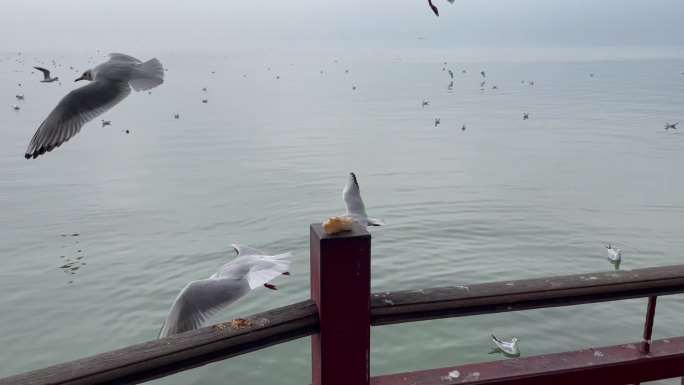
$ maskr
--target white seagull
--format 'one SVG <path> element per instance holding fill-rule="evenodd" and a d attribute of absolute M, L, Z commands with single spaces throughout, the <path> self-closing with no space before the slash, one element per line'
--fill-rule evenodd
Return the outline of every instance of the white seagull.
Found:
<path fill-rule="evenodd" d="M 356 177 L 354 173 L 350 173 L 348 181 L 343 190 L 343 199 L 345 203 L 347 212 L 344 216 L 349 217 L 353 219 L 365 228 L 369 226 L 381 226 L 385 224 L 385 220 L 368 217 L 366 213 L 364 204 L 361 197 L 360 190 Z"/>
<path fill-rule="evenodd" d="M 491 336 L 493 341 L 497 346 L 497 348 L 492 348 L 489 354 L 499 353 L 503 353 L 507 357 L 512 358 L 520 356 L 520 351 L 518 345 L 518 339 L 514 338 L 509 342 L 502 341 L 492 334 Z"/>
<path fill-rule="evenodd" d="M 621 253 L 620 249 L 613 249 L 611 245 L 609 244 L 605 246 L 607 250 L 608 254 L 608 258 L 610 262 L 614 265 L 615 269 L 615 270 L 619 270 L 619 268 L 621 261 Z"/>
<path fill-rule="evenodd" d="M 40 67 L 34 67 L 36 66 L 32 67 L 42 72 L 44 77 L 45 78 L 39 82 L 44 82 L 48 83 L 49 82 L 53 82 L 58 80 L 58 77 L 53 77 L 55 78 L 50 77 L 50 71 L 44 68 Z"/>
<path fill-rule="evenodd" d="M 68 93 L 57 105 L 39 127 L 32 139 L 25 153 L 26 159 L 35 158 L 60 146 L 79 132 L 82 126 L 111 108 L 120 102 L 130 94 L 132 88 L 137 91 L 147 90 L 158 86 L 163 83 L 164 72 L 161 63 L 155 58 L 144 63 L 137 59 L 128 55 L 117 53 L 112 53 L 108 61 L 84 72 L 82 76 L 74 81 L 89 80 L 91 83 Z"/>
<path fill-rule="evenodd" d="M 232 244 L 233 249 L 237 252 L 237 257 L 223 266 L 209 278 L 191 282 L 185 286 L 175 300 L 165 321 L 160 331 L 159 338 L 165 337 L 199 328 L 206 320 L 237 300 L 253 289 L 262 285 L 275 290 L 275 286 L 266 283 L 280 275 L 290 275 L 287 271 L 290 265 L 291 252 L 272 256 L 262 251 L 244 245 Z"/>

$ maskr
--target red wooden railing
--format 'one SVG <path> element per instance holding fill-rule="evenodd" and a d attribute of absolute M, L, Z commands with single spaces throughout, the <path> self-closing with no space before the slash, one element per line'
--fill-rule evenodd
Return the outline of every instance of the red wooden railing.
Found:
<path fill-rule="evenodd" d="M 684 265 L 480 284 L 459 286 L 377 293 L 370 293 L 371 237 L 365 229 L 355 225 L 353 231 L 334 235 L 326 235 L 319 224 L 313 224 L 310 231 L 311 299 L 244 318 L 253 321 L 249 327 L 235 327 L 228 322 L 34 371 L 0 379 L 0 384 L 134 384 L 161 377 L 306 336 L 312 335 L 312 385 L 440 385 L 463 384 L 627 384 L 684 376 L 684 336 L 650 342 L 657 296 L 684 293 Z M 551 354 L 370 377 L 370 328 L 374 326 L 433 319 L 620 300 L 632 298 L 648 298 L 647 316 L 642 340 L 618 345 Z"/>

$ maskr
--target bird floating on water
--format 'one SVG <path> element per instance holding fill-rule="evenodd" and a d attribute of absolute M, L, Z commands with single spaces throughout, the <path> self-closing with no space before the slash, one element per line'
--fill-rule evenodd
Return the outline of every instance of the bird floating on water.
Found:
<path fill-rule="evenodd" d="M 436 126 L 440 124 L 441 124 L 441 118 L 436 118 L 434 124 Z"/>
<path fill-rule="evenodd" d="M 86 71 L 75 81 L 84 80 L 92 81 L 89 84 L 69 92 L 57 105 L 39 127 L 32 139 L 25 153 L 26 159 L 35 158 L 60 146 L 79 132 L 83 125 L 113 107 L 127 97 L 130 93 L 132 88 L 136 91 L 147 90 L 158 86 L 163 83 L 164 72 L 161 63 L 155 58 L 144 63 L 136 58 L 120 53 L 112 53 L 108 61 Z"/>
<path fill-rule="evenodd" d="M 461 131 L 464 131 L 466 130 L 466 126 L 464 123 L 461 129 L 463 130 Z"/>
<path fill-rule="evenodd" d="M 101 121 L 102 123 L 102 127 L 104 127 L 110 125 L 111 125 L 111 121 L 107 121 L 103 120 Z"/>
<path fill-rule="evenodd" d="M 503 353 L 505 357 L 514 358 L 520 356 L 520 350 L 518 346 L 518 339 L 514 338 L 509 342 L 502 341 L 498 338 L 492 334 L 491 336 L 493 341 L 497 346 L 497 348 L 491 348 L 490 354 L 499 353 Z"/>
<path fill-rule="evenodd" d="M 202 103 L 208 103 L 208 99 L 202 99 Z"/>
<path fill-rule="evenodd" d="M 429 101 L 422 101 L 422 107 L 424 107 L 429 105 Z"/>
<path fill-rule="evenodd" d="M 17 105 L 13 105 L 12 108 L 14 110 L 20 110 L 20 107 Z"/>
<path fill-rule="evenodd" d="M 369 226 L 381 226 L 385 224 L 384 220 L 373 218 L 367 216 L 364 204 L 360 193 L 360 189 L 355 175 L 353 172 L 349 174 L 348 180 L 343 190 L 343 197 L 346 207 L 346 213 L 343 217 L 349 217 L 353 219 L 365 228 Z"/>
<path fill-rule="evenodd" d="M 528 120 L 529 118 L 529 113 L 523 113 L 523 120 Z"/>
<path fill-rule="evenodd" d="M 482 78 L 486 78 L 485 71 L 481 71 L 481 73 L 480 74 L 484 77 Z"/>
<path fill-rule="evenodd" d="M 352 90 L 356 90 L 356 86 L 352 86 Z"/>
<path fill-rule="evenodd" d="M 605 246 L 607 250 L 608 256 L 609 261 L 615 266 L 615 270 L 619 270 L 619 266 L 621 262 L 621 253 L 620 249 L 616 249 L 612 248 L 611 244 L 605 245 Z"/>
<path fill-rule="evenodd" d="M 179 119 L 179 115 L 180 117 L 179 113 L 174 113 L 174 117 L 175 119 Z"/>
<path fill-rule="evenodd" d="M 679 123 L 679 122 L 672 124 L 671 124 L 668 122 L 666 122 L 664 128 L 667 129 L 677 129 L 677 127 L 676 127 Z"/>
<path fill-rule="evenodd" d="M 32 67 L 42 72 L 44 77 L 45 78 L 39 82 L 47 82 L 45 83 L 53 82 L 58 80 L 58 77 L 54 77 L 54 78 L 50 76 L 50 71 L 44 68 L 40 67 Z"/>
<path fill-rule="evenodd" d="M 207 91 L 207 87 L 203 87 L 203 91 Z"/>
<path fill-rule="evenodd" d="M 288 269 L 291 263 L 292 254 L 290 252 L 277 255 L 270 255 L 262 251 L 243 245 L 231 244 L 237 255 L 235 259 L 223 265 L 218 271 L 208 278 L 191 282 L 184 287 L 175 300 L 160 331 L 159 338 L 198 329 L 207 319 L 236 301 L 252 290 L 262 285 L 275 291 L 277 287 L 268 283 L 275 278 L 281 275 L 289 275 Z"/>
<path fill-rule="evenodd" d="M 19 100 L 23 100 L 25 99 L 24 95 L 16 95 L 16 99 Z"/>

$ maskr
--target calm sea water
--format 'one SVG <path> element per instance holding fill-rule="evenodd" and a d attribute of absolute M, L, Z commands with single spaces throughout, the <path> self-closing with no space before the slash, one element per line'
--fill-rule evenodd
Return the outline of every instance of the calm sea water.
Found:
<path fill-rule="evenodd" d="M 34 161 L 23 160 L 23 153 L 36 128 L 83 70 L 93 65 L 86 54 L 22 54 L 25 64 L 17 63 L 17 53 L 0 54 L 0 264 L 0 363 L 1 377 L 154 339 L 175 296 L 187 282 L 209 276 L 233 256 L 229 243 L 243 243 L 275 253 L 290 251 L 296 255 L 291 276 L 277 279 L 278 291 L 256 290 L 213 319 L 217 322 L 308 299 L 308 225 L 344 211 L 340 193 L 350 170 L 357 173 L 369 214 L 387 219 L 387 227 L 373 228 L 373 291 L 396 290 L 612 270 L 603 245 L 609 242 L 623 250 L 622 270 L 682 263 L 684 215 L 684 136 L 680 130 L 663 130 L 664 122 L 684 120 L 684 60 L 518 63 L 447 63 L 454 72 L 453 88 L 440 58 L 416 60 L 383 59 L 361 60 L 330 57 L 154 53 L 168 69 L 165 84 L 149 93 L 136 93 L 101 117 L 113 123 L 102 128 L 98 118 L 62 147 Z M 372 371 L 373 375 L 491 360 L 489 334 L 520 339 L 523 356 L 638 341 L 643 327 L 646 299 L 424 322 L 373 328 Z M 310 379 L 308 338 L 155 381 L 159 384 L 307 383 Z M 683 297 L 660 298 L 653 338 L 682 335 Z M 53 59 L 63 66 L 55 69 L 63 84 L 40 84 L 30 65 Z M 486 71 L 487 81 L 482 90 L 480 70 Z M 154 54 L 134 53 L 145 61 Z"/>

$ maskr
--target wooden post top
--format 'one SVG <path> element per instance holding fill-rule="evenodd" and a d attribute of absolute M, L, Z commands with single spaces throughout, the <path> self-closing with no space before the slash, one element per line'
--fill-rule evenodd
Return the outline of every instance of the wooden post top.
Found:
<path fill-rule="evenodd" d="M 355 238 L 360 238 L 371 237 L 370 233 L 362 226 L 355 221 L 354 222 L 351 231 L 342 231 L 338 233 L 334 234 L 328 234 L 324 231 L 321 223 L 314 223 L 310 225 L 312 231 L 321 242 L 332 240 Z"/>

